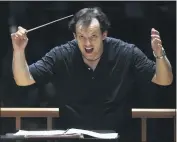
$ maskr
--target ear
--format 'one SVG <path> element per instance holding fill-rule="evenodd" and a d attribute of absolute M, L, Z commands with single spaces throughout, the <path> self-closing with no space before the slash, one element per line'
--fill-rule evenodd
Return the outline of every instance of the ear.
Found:
<path fill-rule="evenodd" d="M 77 34 L 73 33 L 74 38 L 76 39 L 76 35 Z"/>
<path fill-rule="evenodd" d="M 106 30 L 104 33 L 103 31 L 102 39 L 104 40 L 107 36 L 108 32 Z"/>

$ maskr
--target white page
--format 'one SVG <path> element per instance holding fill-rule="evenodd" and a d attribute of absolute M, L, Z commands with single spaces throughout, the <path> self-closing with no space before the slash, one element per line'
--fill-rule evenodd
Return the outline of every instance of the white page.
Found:
<path fill-rule="evenodd" d="M 118 133 L 99 133 L 87 130 L 80 129 L 76 129 L 72 128 L 73 129 L 69 129 L 65 134 L 73 134 L 74 133 L 79 134 L 83 134 L 97 138 L 104 139 L 114 139 L 118 137 Z"/>
<path fill-rule="evenodd" d="M 12 135 L 18 135 L 16 136 L 20 135 L 25 136 L 32 135 L 37 136 L 40 135 L 38 136 L 44 135 L 42 136 L 46 135 L 45 136 L 49 135 L 50 136 L 51 135 L 62 134 L 66 131 L 64 130 L 53 130 L 39 131 L 32 131 L 20 130 L 16 133 Z"/>
<path fill-rule="evenodd" d="M 100 133 L 87 130 L 79 129 L 75 129 L 73 128 L 66 131 L 64 130 L 54 130 L 38 131 L 32 131 L 20 130 L 16 133 L 12 135 L 21 136 L 21 135 L 24 136 L 50 136 L 60 134 L 82 134 L 97 138 L 104 139 L 114 139 L 118 137 L 118 133 Z"/>

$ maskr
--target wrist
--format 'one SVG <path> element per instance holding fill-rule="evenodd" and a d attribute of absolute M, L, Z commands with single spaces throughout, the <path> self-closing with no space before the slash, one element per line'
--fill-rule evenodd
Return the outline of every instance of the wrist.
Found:
<path fill-rule="evenodd" d="M 156 59 L 161 59 L 165 57 L 166 55 L 164 48 L 162 46 L 162 50 L 161 48 L 160 52 L 156 53 L 158 52 L 153 51 L 153 54 Z"/>
<path fill-rule="evenodd" d="M 20 58 L 21 59 L 25 57 L 25 51 L 23 50 L 14 50 L 13 53 L 13 58 L 16 59 Z"/>
<path fill-rule="evenodd" d="M 14 49 L 13 52 L 15 54 L 21 54 L 25 53 L 25 50 L 23 49 Z"/>

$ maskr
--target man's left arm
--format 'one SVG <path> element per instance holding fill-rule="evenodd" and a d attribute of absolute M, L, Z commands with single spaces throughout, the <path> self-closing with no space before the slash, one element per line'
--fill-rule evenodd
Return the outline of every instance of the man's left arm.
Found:
<path fill-rule="evenodd" d="M 169 85 L 171 84 L 173 80 L 173 76 L 172 69 L 171 65 L 165 53 L 165 51 L 162 46 L 162 42 L 160 38 L 159 32 L 157 30 L 153 29 L 151 31 L 151 43 L 154 55 L 156 58 L 156 69 L 155 74 L 152 79 L 152 83 L 153 82 L 159 85 L 163 85 L 164 86 Z"/>

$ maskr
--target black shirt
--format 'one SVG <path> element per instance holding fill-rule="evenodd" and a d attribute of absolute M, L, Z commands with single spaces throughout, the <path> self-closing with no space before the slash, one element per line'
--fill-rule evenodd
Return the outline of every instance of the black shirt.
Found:
<path fill-rule="evenodd" d="M 150 83 L 155 73 L 155 63 L 147 58 L 143 52 L 133 44 L 130 44 L 118 39 L 107 37 L 104 41 L 104 52 L 95 70 L 93 72 L 84 62 L 76 40 L 72 40 L 65 44 L 54 48 L 49 52 L 40 60 L 28 67 L 36 83 L 43 83 L 52 82 L 58 91 L 55 99 L 56 103 L 60 109 L 60 127 L 64 128 L 64 129 L 72 127 L 86 129 L 101 129 L 118 130 L 124 127 L 127 119 L 131 118 L 130 99 L 134 94 L 131 93 L 136 79 L 141 79 Z"/>

